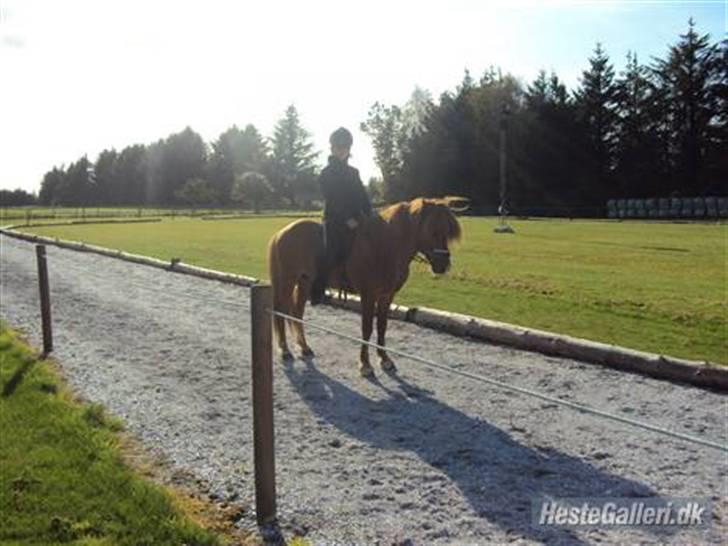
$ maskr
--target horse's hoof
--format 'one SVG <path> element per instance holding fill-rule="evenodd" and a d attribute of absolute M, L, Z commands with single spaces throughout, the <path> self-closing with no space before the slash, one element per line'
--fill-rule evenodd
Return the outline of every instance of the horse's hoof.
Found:
<path fill-rule="evenodd" d="M 309 347 L 306 347 L 302 349 L 301 357 L 306 358 L 313 358 L 315 355 L 314 351 Z"/>
<path fill-rule="evenodd" d="M 294 359 L 293 354 L 287 349 L 281 351 L 281 359 L 286 362 L 290 361 Z"/>
<path fill-rule="evenodd" d="M 365 364 L 360 364 L 359 370 L 362 377 L 369 378 L 374 377 L 374 371 L 370 364 L 363 365 Z"/>
<path fill-rule="evenodd" d="M 394 372 L 397 370 L 396 366 L 392 360 L 390 359 L 381 359 L 380 361 L 380 365 L 383 371 L 388 372 Z"/>

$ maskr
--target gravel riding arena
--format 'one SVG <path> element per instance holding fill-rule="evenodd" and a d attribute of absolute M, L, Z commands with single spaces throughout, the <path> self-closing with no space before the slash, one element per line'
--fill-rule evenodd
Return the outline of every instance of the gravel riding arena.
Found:
<path fill-rule="evenodd" d="M 395 357 L 399 372 L 388 375 L 377 369 L 376 380 L 361 379 L 357 367 L 357 345 L 310 328 L 307 333 L 316 358 L 274 363 L 276 457 L 279 515 L 283 535 L 303 534 L 315 544 L 634 544 L 658 542 L 676 544 L 723 543 L 728 529 L 725 492 L 726 458 L 720 451 L 579 412 Z M 92 254 L 48 247 L 56 357 L 72 388 L 83 398 L 106 405 L 152 451 L 205 483 L 213 500 L 243 505 L 240 526 L 255 528 L 251 419 L 249 291 L 242 287 L 164 271 Z M 725 434 L 725 397 L 717 393 L 579 362 L 512 350 L 392 321 L 388 341 L 391 346 L 463 370 L 695 436 L 722 442 Z M 655 497 L 703 497 L 712 503 L 708 528 L 555 528 L 532 525 L 532 501 L 553 497 Z M 41 341 L 34 245 L 2 236 L 2 319 L 25 334 L 36 347 Z M 307 319 L 358 337 L 359 315 L 321 306 L 307 311 Z"/>

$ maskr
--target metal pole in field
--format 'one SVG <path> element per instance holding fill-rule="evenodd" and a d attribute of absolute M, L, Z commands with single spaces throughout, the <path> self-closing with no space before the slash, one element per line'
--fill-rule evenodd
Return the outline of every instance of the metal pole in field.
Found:
<path fill-rule="evenodd" d="M 506 149 L 507 145 L 508 118 L 510 117 L 510 110 L 507 104 L 503 104 L 501 113 L 500 126 L 500 148 L 499 152 L 500 204 L 498 208 L 500 219 L 499 223 L 494 230 L 497 233 L 514 233 L 513 228 L 507 224 L 506 217 L 508 213 L 507 206 L 507 153 Z"/>
<path fill-rule="evenodd" d="M 272 287 L 264 284 L 251 287 L 251 326 L 252 348 L 252 384 L 254 451 L 256 499 L 256 513 L 258 524 L 262 525 L 274 521 L 276 517 L 273 399 L 272 340 Z"/>
<path fill-rule="evenodd" d="M 50 297 L 48 277 L 46 253 L 45 245 L 36 245 L 36 251 L 41 311 L 43 338 L 43 354 L 47 356 L 53 349 L 53 344 Z"/>

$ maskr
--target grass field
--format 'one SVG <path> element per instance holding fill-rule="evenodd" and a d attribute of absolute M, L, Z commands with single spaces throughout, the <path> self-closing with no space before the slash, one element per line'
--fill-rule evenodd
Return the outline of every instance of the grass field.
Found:
<path fill-rule="evenodd" d="M 0 545 L 41 545 L 67 543 L 91 546 L 114 545 L 210 545 L 222 543 L 217 537 L 203 530 L 183 515 L 168 492 L 138 476 L 123 462 L 117 447 L 119 423 L 107 417 L 100 406 L 76 404 L 60 383 L 48 362 L 36 359 L 0 322 L 0 383 L 3 389 L 0 401 Z"/>
<path fill-rule="evenodd" d="M 414 265 L 411 280 L 396 300 L 401 304 L 429 306 L 674 356 L 728 364 L 726 278 L 727 225 L 540 220 L 512 221 L 516 235 L 493 234 L 494 219 L 463 217 L 464 241 L 455 252 L 451 274 L 435 279 L 423 265 Z M 165 220 L 161 223 L 33 228 L 36 233 L 92 243 L 165 259 L 176 257 L 193 264 L 266 278 L 265 249 L 271 234 L 292 220 L 288 218 L 262 218 L 220 221 L 206 221 L 190 219 Z"/>

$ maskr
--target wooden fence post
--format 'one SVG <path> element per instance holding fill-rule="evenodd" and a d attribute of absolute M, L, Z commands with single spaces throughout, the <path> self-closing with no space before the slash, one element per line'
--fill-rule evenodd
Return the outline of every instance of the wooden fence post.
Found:
<path fill-rule="evenodd" d="M 272 339 L 272 290 L 270 285 L 260 284 L 251 287 L 251 326 L 252 348 L 252 388 L 256 501 L 256 512 L 258 524 L 261 525 L 275 521 L 276 515 L 273 398 Z"/>
<path fill-rule="evenodd" d="M 43 338 L 43 354 L 47 356 L 53 349 L 53 343 L 51 313 L 51 307 L 47 267 L 46 250 L 45 245 L 36 245 L 36 250 L 41 311 Z"/>

